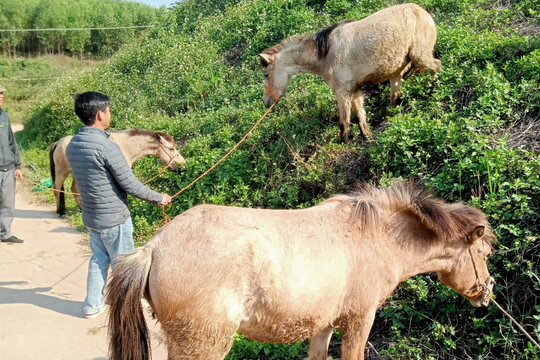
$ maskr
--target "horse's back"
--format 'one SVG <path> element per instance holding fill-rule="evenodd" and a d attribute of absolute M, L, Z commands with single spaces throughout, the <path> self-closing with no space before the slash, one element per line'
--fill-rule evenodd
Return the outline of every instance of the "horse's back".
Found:
<path fill-rule="evenodd" d="M 200 256 L 212 257 L 219 261 L 229 260 L 228 257 L 236 257 L 247 253 L 250 263 L 256 267 L 262 256 L 267 261 L 275 260 L 292 262 L 297 260 L 296 254 L 301 254 L 311 261 L 319 261 L 328 257 L 328 252 L 324 248 L 332 243 L 337 252 L 346 247 L 336 242 L 343 230 L 335 226 L 331 212 L 318 211 L 317 207 L 301 210 L 269 210 L 210 205 L 199 205 L 178 216 L 158 232 L 152 241 L 157 241 L 156 256 L 168 257 L 175 253 L 186 261 L 196 263 Z"/>
<path fill-rule="evenodd" d="M 410 3 L 386 8 L 363 19 L 357 21 L 346 23 L 335 29 L 331 35 L 333 44 L 330 50 L 328 59 L 329 73 L 339 73 L 342 64 L 351 69 L 353 76 L 358 84 L 377 83 L 386 80 L 404 68 L 410 61 L 410 52 L 419 45 L 428 48 L 426 52 L 431 53 L 436 40 L 436 30 L 434 21 L 428 13 L 418 5 Z"/>
<path fill-rule="evenodd" d="M 418 23 L 423 22 L 431 26 L 436 26 L 431 16 L 427 11 L 417 4 L 413 3 L 407 3 L 405 4 L 397 5 L 386 8 L 372 14 L 363 19 L 357 21 L 366 24 L 373 24 L 386 22 L 390 22 L 406 24 L 409 26 L 414 26 Z"/>
<path fill-rule="evenodd" d="M 436 30 L 434 21 L 429 14 L 422 8 L 415 4 L 403 4 L 384 9 L 365 18 L 357 21 L 347 23 L 336 29 L 332 35 L 335 41 L 339 41 L 340 38 L 344 39 L 354 48 L 360 46 L 364 51 L 377 52 L 380 56 L 385 52 L 390 53 L 387 55 L 395 55 L 391 48 L 401 47 L 406 48 L 413 45 L 418 36 L 436 36 Z"/>

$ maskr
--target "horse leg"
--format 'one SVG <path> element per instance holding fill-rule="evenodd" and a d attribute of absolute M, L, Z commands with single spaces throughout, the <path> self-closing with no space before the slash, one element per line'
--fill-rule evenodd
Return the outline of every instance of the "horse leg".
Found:
<path fill-rule="evenodd" d="M 375 311 L 365 314 L 364 318 L 358 320 L 353 323 L 348 325 L 343 331 L 342 344 L 342 360 L 364 360 L 365 345 L 366 345 L 369 334 L 374 321 Z"/>
<path fill-rule="evenodd" d="M 414 66 L 421 70 L 425 69 L 429 69 L 434 74 L 439 72 L 441 67 L 441 61 L 433 57 L 433 50 L 435 45 L 436 39 L 436 34 L 435 32 L 432 34 L 426 34 L 426 36 L 417 36 L 415 39 L 414 45 L 409 51 L 409 57 Z"/>
<path fill-rule="evenodd" d="M 63 193 L 64 187 L 64 183 L 69 173 L 62 173 L 57 169 L 53 186 L 53 190 L 55 198 L 56 206 L 56 211 L 60 216 L 65 215 L 66 211 L 65 202 L 65 194 Z"/>
<path fill-rule="evenodd" d="M 402 79 L 406 79 L 414 72 L 415 68 L 412 62 L 410 60 L 400 72 L 400 75 Z"/>
<path fill-rule="evenodd" d="M 426 69 L 430 70 L 433 74 L 440 72 L 441 66 L 441 61 L 432 57 L 431 58 L 431 59 L 425 61 L 423 60 L 414 59 L 413 62 L 414 66 L 418 68 L 421 72 Z"/>
<path fill-rule="evenodd" d="M 79 209 L 82 210 L 81 199 L 80 195 L 77 194 L 79 194 L 79 190 L 78 185 L 74 178 L 73 179 L 71 187 L 71 191 L 77 204 Z"/>
<path fill-rule="evenodd" d="M 337 92 L 336 91 L 336 96 L 340 115 L 340 119 L 341 141 L 344 143 L 348 143 L 349 130 L 350 122 L 350 118 L 351 100 L 349 96 L 345 96 Z"/>
<path fill-rule="evenodd" d="M 176 317 L 169 321 L 162 322 L 162 326 L 166 335 L 168 352 L 168 360 L 223 360 L 232 347 L 234 337 L 240 321 L 236 324 L 227 320 L 223 321 L 223 315 L 212 316 L 208 314 L 208 317 L 200 318 Z"/>
<path fill-rule="evenodd" d="M 328 348 L 333 332 L 333 328 L 329 328 L 323 330 L 317 334 L 312 337 L 311 336 L 308 355 L 308 360 L 327 360 Z"/>
<path fill-rule="evenodd" d="M 391 91 L 390 102 L 390 107 L 395 107 L 397 103 L 397 100 L 401 97 L 402 93 L 399 90 L 403 80 L 400 73 L 389 78 Z"/>
<path fill-rule="evenodd" d="M 371 137 L 371 131 L 369 126 L 366 120 L 366 115 L 364 107 L 364 96 L 361 92 L 357 92 L 354 97 L 352 101 L 353 109 L 358 119 L 358 122 L 361 133 L 364 138 Z"/>

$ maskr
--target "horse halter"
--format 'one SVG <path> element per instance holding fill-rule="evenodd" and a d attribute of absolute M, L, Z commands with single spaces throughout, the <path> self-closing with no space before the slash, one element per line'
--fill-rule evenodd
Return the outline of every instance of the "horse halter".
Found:
<path fill-rule="evenodd" d="M 264 88 L 264 89 L 268 91 L 274 99 L 274 102 L 277 102 L 279 99 L 279 97 L 274 93 L 273 88 L 274 78 L 274 74 L 276 66 L 277 60 L 277 54 L 274 54 L 273 57 L 272 66 L 272 70 L 270 76 L 270 84 L 268 87 L 265 83 Z"/>
<path fill-rule="evenodd" d="M 166 164 L 166 168 L 170 166 L 176 159 L 180 154 L 177 151 L 177 154 L 173 156 L 169 150 L 164 146 L 161 139 L 160 138 L 159 143 L 156 149 L 156 155 L 154 155 L 158 158 L 162 158 L 160 156 L 160 149 L 167 155 L 169 156 L 171 160 Z"/>
<path fill-rule="evenodd" d="M 482 296 L 480 302 L 481 306 L 488 306 L 489 302 L 492 295 L 492 289 L 494 284 L 496 283 L 494 279 L 489 275 L 485 282 L 481 282 L 479 277 L 477 268 L 476 263 L 471 250 L 471 245 L 468 246 L 468 251 L 472 261 L 475 274 L 476 278 L 476 284 L 464 293 L 467 295 L 475 298 L 481 294 Z M 490 243 L 487 244 L 492 247 Z"/>

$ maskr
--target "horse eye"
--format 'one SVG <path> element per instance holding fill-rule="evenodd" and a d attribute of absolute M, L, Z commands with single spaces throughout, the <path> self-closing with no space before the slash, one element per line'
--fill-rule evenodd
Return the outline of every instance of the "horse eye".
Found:
<path fill-rule="evenodd" d="M 266 77 L 264 78 L 268 78 L 268 74 L 263 75 Z"/>

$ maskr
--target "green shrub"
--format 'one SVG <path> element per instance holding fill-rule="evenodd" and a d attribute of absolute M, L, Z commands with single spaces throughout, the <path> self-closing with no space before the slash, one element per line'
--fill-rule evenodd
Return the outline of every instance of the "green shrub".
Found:
<path fill-rule="evenodd" d="M 302 359 L 305 355 L 307 351 L 307 345 L 301 342 L 296 343 L 289 345 L 280 345 L 276 344 L 255 342 L 247 340 L 243 335 L 237 334 L 231 350 L 225 359 L 228 360 L 243 360 L 247 359 L 260 360 L 285 360 Z"/>

